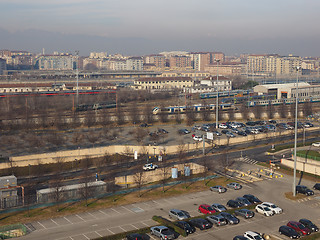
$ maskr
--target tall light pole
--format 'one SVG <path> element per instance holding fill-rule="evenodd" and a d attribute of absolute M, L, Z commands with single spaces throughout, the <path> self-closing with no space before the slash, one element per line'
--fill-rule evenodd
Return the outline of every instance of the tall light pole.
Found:
<path fill-rule="evenodd" d="M 77 83 L 76 90 L 76 98 L 77 96 L 76 100 L 77 108 L 79 104 L 79 66 L 78 68 L 79 62 L 79 52 L 80 51 L 76 50 L 76 62 L 77 60 L 76 65 L 76 79 Z"/>
<path fill-rule="evenodd" d="M 218 75 L 219 77 L 218 68 L 218 64 L 220 61 L 220 59 L 216 59 L 217 65 L 217 74 L 216 89 L 216 129 L 218 129 L 218 108 L 219 108 L 218 104 L 218 100 L 219 96 L 217 95 L 219 95 L 218 86 L 218 78 L 219 80 Z"/>
<path fill-rule="evenodd" d="M 296 80 L 296 98 L 295 115 L 295 130 L 294 147 L 294 167 L 293 184 L 293 196 L 296 196 L 296 166 L 297 158 L 296 154 L 297 150 L 297 124 L 298 106 L 298 88 L 299 74 L 299 70 L 302 68 L 298 66 L 298 67 L 295 68 L 297 73 Z"/>

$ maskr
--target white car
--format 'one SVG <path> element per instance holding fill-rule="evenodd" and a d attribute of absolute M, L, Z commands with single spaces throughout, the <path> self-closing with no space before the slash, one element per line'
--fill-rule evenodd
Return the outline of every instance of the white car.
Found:
<path fill-rule="evenodd" d="M 312 146 L 316 147 L 320 147 L 320 142 L 316 142 L 312 143 Z"/>
<path fill-rule="evenodd" d="M 244 233 L 244 236 L 249 239 L 256 240 L 262 240 L 264 239 L 259 233 L 251 231 L 248 231 Z"/>
<path fill-rule="evenodd" d="M 264 202 L 260 205 L 263 205 L 271 209 L 274 213 L 275 214 L 281 214 L 283 211 L 281 208 L 272 203 L 268 202 Z"/>
<path fill-rule="evenodd" d="M 255 209 L 256 211 L 257 212 L 261 214 L 264 214 L 266 216 L 270 216 L 274 215 L 274 212 L 268 207 L 264 205 L 260 204 L 258 205 L 257 205 Z"/>
<path fill-rule="evenodd" d="M 158 168 L 158 165 L 157 165 L 150 163 L 149 164 L 145 164 L 143 167 L 143 170 L 147 171 L 150 170 L 154 170 Z"/>
<path fill-rule="evenodd" d="M 194 135 L 193 138 L 193 140 L 197 141 L 201 141 L 204 139 L 200 136 Z"/>

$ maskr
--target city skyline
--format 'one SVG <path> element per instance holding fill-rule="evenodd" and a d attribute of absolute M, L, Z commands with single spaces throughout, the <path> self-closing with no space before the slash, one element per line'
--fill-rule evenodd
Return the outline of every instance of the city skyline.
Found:
<path fill-rule="evenodd" d="M 242 53 L 256 54 L 277 53 L 282 55 L 319 56 L 318 45 L 320 34 L 312 28 L 319 19 L 317 12 L 320 6 L 320 2 L 313 0 L 301 1 L 297 0 L 287 1 L 256 1 L 252 0 L 240 1 L 235 0 L 225 1 L 218 0 L 214 1 L 203 0 L 199 1 L 166 0 L 149 2 L 144 0 L 132 1 L 71 0 L 48 2 L 38 0 L 16 1 L 2 0 L 0 6 L 3 11 L 0 18 L 0 49 L 19 49 L 34 52 L 42 52 L 43 47 L 48 52 L 73 52 L 80 49 L 80 55 L 87 55 L 91 52 L 102 51 L 131 55 L 143 55 L 175 50 L 188 51 L 220 51 L 228 55 L 238 55 Z"/>

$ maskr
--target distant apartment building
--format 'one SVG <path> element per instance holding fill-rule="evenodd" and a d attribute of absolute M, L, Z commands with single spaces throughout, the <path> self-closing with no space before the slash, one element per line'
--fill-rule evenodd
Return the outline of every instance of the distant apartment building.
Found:
<path fill-rule="evenodd" d="M 6 60 L 1 58 L 0 59 L 0 74 L 1 76 L 6 69 L 7 69 L 6 67 L 7 63 L 6 65 Z"/>
<path fill-rule="evenodd" d="M 190 54 L 192 61 L 193 65 L 193 69 L 200 71 L 204 71 L 205 67 L 211 64 L 217 63 L 216 62 L 217 60 L 221 62 L 224 62 L 225 58 L 225 56 L 223 53 L 219 52 L 192 52 Z"/>
<path fill-rule="evenodd" d="M 142 57 L 131 57 L 126 60 L 126 70 L 141 71 L 143 70 L 143 61 Z"/>
<path fill-rule="evenodd" d="M 217 67 L 217 64 L 213 64 L 207 65 L 204 69 L 204 71 L 208 72 L 211 74 L 217 74 L 224 76 L 229 76 L 242 75 L 246 73 L 246 64 L 240 63 L 231 63 L 233 62 L 225 63 L 221 63 L 219 62 Z"/>
<path fill-rule="evenodd" d="M 296 71 L 296 67 L 301 67 L 301 57 L 289 55 L 290 56 L 282 56 L 271 54 L 273 55 L 267 54 L 261 55 L 249 55 L 247 58 L 247 74 L 250 75 L 271 76 L 278 75 L 284 76 L 287 75 L 293 75 Z"/>
<path fill-rule="evenodd" d="M 210 76 L 200 81 L 200 86 L 207 86 L 211 87 L 216 90 L 221 91 L 228 91 L 232 90 L 232 81 L 228 78 L 224 76 L 219 76 L 217 80 L 217 76 Z"/>
<path fill-rule="evenodd" d="M 107 56 L 107 52 L 91 52 L 89 56 L 89 58 L 93 59 L 91 58 L 100 59 L 107 58 L 108 54 Z"/>
<path fill-rule="evenodd" d="M 156 69 L 160 70 L 164 70 L 166 66 L 166 57 L 163 55 L 149 55 L 144 57 L 144 64 L 153 64 L 155 68 Z"/>
<path fill-rule="evenodd" d="M 39 70 L 70 70 L 74 69 L 74 62 L 76 61 L 73 56 L 67 55 L 68 56 L 52 55 L 42 55 L 37 59 Z"/>
<path fill-rule="evenodd" d="M 169 65 L 171 70 L 183 70 L 190 69 L 192 68 L 191 61 L 191 57 L 187 56 L 180 55 L 176 55 L 174 56 L 170 56 L 169 59 Z"/>
<path fill-rule="evenodd" d="M 134 81 L 134 85 L 133 88 L 139 90 L 165 90 L 180 89 L 185 90 L 186 88 L 190 88 L 194 86 L 194 81 L 192 78 L 188 77 L 155 77 L 153 78 L 142 78 Z"/>

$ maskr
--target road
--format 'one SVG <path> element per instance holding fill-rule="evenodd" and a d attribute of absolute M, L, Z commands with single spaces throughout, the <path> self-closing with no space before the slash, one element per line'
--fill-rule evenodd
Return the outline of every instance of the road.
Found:
<path fill-rule="evenodd" d="M 228 200 L 249 193 L 254 194 L 263 201 L 267 201 L 275 203 L 285 210 L 283 214 L 270 217 L 266 217 L 258 214 L 252 219 L 246 220 L 240 218 L 240 224 L 217 227 L 204 231 L 197 230 L 195 234 L 191 235 L 185 239 L 195 239 L 199 240 L 214 239 L 232 239 L 235 235 L 242 234 L 246 231 L 251 230 L 266 233 L 276 236 L 276 239 L 283 239 L 277 232 L 280 225 L 284 225 L 290 220 L 297 220 L 304 217 L 312 220 L 318 225 L 320 225 L 320 195 L 319 191 L 313 196 L 301 201 L 294 201 L 284 198 L 284 193 L 291 191 L 292 185 L 292 177 L 288 176 L 281 178 L 277 178 L 245 184 L 241 190 L 229 190 L 224 194 L 220 194 L 209 191 L 194 193 L 168 198 L 159 199 L 116 207 L 97 210 L 51 219 L 31 223 L 27 226 L 36 229 L 31 233 L 19 239 L 24 240 L 41 240 L 45 239 L 52 240 L 84 240 L 96 238 L 100 236 L 110 235 L 121 232 L 133 230 L 140 228 L 158 224 L 151 219 L 153 215 L 159 215 L 167 218 L 169 209 L 174 208 L 182 209 L 187 211 L 193 216 L 198 216 L 197 208 L 199 204 L 206 203 L 211 204 L 215 202 L 221 203 L 225 205 Z M 249 165 L 242 162 L 240 168 L 244 171 L 258 167 L 255 165 Z M 311 187 L 314 183 L 303 179 L 301 183 Z M 152 236 L 151 239 L 157 239 Z"/>

